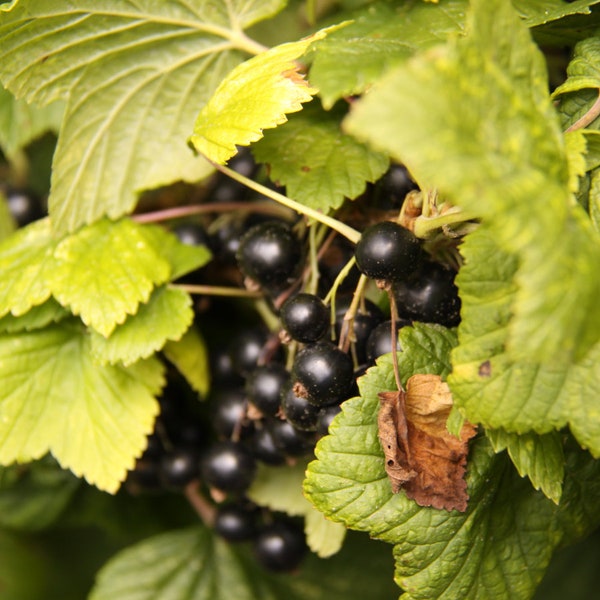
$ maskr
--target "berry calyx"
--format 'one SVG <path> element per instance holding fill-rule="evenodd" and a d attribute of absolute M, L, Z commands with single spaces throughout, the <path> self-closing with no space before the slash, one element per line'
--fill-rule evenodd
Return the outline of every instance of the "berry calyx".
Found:
<path fill-rule="evenodd" d="M 422 250 L 418 238 L 408 229 L 396 223 L 389 221 L 383 221 L 367 227 L 363 233 L 355 248 L 355 255 L 358 268 L 363 274 L 372 279 L 388 281 L 396 281 L 410 276 L 418 267 L 422 259 Z"/>

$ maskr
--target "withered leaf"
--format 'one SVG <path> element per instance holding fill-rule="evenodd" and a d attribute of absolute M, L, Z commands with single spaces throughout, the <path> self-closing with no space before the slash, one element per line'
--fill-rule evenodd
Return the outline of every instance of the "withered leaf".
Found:
<path fill-rule="evenodd" d="M 438 375 L 414 375 L 407 381 L 407 391 L 383 392 L 379 394 L 381 405 L 378 417 L 379 436 L 386 460 L 386 470 L 394 493 L 404 490 L 407 496 L 422 506 L 429 506 L 440 509 L 466 511 L 468 495 L 464 478 L 468 448 L 468 440 L 476 434 L 476 428 L 466 421 L 458 439 L 447 431 L 446 424 L 452 405 L 452 395 L 446 383 Z"/>

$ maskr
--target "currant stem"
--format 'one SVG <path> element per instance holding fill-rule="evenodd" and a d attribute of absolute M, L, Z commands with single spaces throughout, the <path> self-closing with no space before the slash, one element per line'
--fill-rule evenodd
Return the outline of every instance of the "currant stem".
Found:
<path fill-rule="evenodd" d="M 293 210 L 298 213 L 311 218 L 326 225 L 339 233 L 345 237 L 350 241 L 356 244 L 360 238 L 360 232 L 345 224 L 316 210 L 295 201 L 269 188 L 246 177 L 225 166 L 209 161 L 218 170 L 233 179 L 255 191 Z"/>
<path fill-rule="evenodd" d="M 574 123 L 565 130 L 568 132 L 587 127 L 590 124 L 600 115 L 600 89 L 598 89 L 598 97 L 594 103 L 586 113 Z"/>
<path fill-rule="evenodd" d="M 417 237 L 422 239 L 428 237 L 430 233 L 443 227 L 449 225 L 466 222 L 478 218 L 473 213 L 469 213 L 459 208 L 454 208 L 443 214 L 433 217 L 420 216 L 415 219 L 413 232 Z"/>
<path fill-rule="evenodd" d="M 262 298 L 263 294 L 259 291 L 253 291 L 239 288 L 220 286 L 201 285 L 191 284 L 170 284 L 171 287 L 183 290 L 191 294 L 197 294 L 228 297 L 241 297 L 253 299 L 256 298 Z"/>
<path fill-rule="evenodd" d="M 212 526 L 215 519 L 215 508 L 204 498 L 200 492 L 200 483 L 198 480 L 194 480 L 187 485 L 184 490 L 184 495 L 188 501 L 205 525 Z"/>
<path fill-rule="evenodd" d="M 367 283 L 368 279 L 363 273 L 359 279 L 350 305 L 347 310 L 343 318 L 343 324 L 341 329 L 338 347 L 345 352 L 347 352 L 352 341 L 350 334 L 354 320 L 363 296 L 364 289 Z"/>
<path fill-rule="evenodd" d="M 404 391 L 401 380 L 398 358 L 397 337 L 396 325 L 397 321 L 397 307 L 394 295 L 389 287 L 387 290 L 390 304 L 390 311 L 392 344 L 393 364 L 394 376 L 397 387 L 399 391 Z"/>
<path fill-rule="evenodd" d="M 223 202 L 221 203 L 209 203 L 183 206 L 179 206 L 157 211 L 134 215 L 132 219 L 140 223 L 153 223 L 165 221 L 198 214 L 215 213 L 238 211 L 245 211 L 262 214 L 268 214 L 288 218 L 292 212 L 278 204 L 274 204 L 271 202 Z"/>

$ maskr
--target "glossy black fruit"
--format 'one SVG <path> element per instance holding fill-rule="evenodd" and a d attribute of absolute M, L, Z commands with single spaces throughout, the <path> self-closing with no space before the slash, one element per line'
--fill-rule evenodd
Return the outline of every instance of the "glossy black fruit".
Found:
<path fill-rule="evenodd" d="M 372 279 L 390 281 L 396 281 L 410 276 L 418 267 L 422 259 L 422 251 L 419 240 L 411 231 L 400 225 L 389 221 L 383 221 L 370 226 L 363 232 L 355 250 L 355 255 L 358 267 L 362 273 Z"/>
<path fill-rule="evenodd" d="M 264 421 L 261 421 L 254 431 L 248 442 L 250 448 L 256 459 L 266 464 L 273 466 L 278 466 L 283 465 L 286 461 L 286 456 L 276 444 L 271 431 Z"/>
<path fill-rule="evenodd" d="M 196 453 L 186 450 L 179 449 L 166 454 L 161 458 L 159 466 L 160 479 L 165 487 L 174 488 L 182 488 L 198 476 L 198 457 Z"/>
<path fill-rule="evenodd" d="M 304 388 L 310 401 L 319 407 L 338 403 L 345 399 L 353 384 L 353 363 L 349 355 L 345 353 L 329 342 L 318 342 L 302 349 L 295 357 L 292 372 L 292 381 L 297 382 Z"/>
<path fill-rule="evenodd" d="M 321 435 L 327 435 L 330 426 L 333 420 L 341 411 L 341 407 L 337 405 L 321 408 L 319 414 L 317 421 L 317 433 Z"/>
<path fill-rule="evenodd" d="M 217 390 L 211 398 L 211 423 L 213 428 L 218 435 L 225 438 L 230 438 L 234 432 L 241 432 L 241 429 L 247 427 L 246 420 L 246 415 L 248 400 L 245 390 L 241 388 L 236 387 Z"/>
<path fill-rule="evenodd" d="M 255 537 L 257 530 L 257 526 L 256 519 L 257 515 L 255 510 L 249 509 L 237 504 L 226 504 L 218 506 L 215 516 L 214 527 L 216 533 L 229 542 L 241 542 L 250 540 Z"/>
<path fill-rule="evenodd" d="M 291 384 L 282 389 L 281 402 L 281 409 L 283 414 L 289 423 L 296 429 L 306 431 L 315 431 L 317 426 L 317 422 L 319 415 L 321 409 L 312 403 L 305 397 L 296 395 Z"/>
<path fill-rule="evenodd" d="M 457 288 L 454 282 L 456 272 L 438 263 L 428 261 L 423 263 L 416 273 L 406 281 L 395 283 L 392 287 L 398 310 L 399 316 L 419 321 L 437 323 L 449 327 L 457 325 L 460 320 L 460 312 L 461 304 Z"/>
<path fill-rule="evenodd" d="M 278 221 L 268 221 L 251 227 L 241 238 L 237 256 L 238 263 L 242 272 L 260 285 L 268 289 L 277 289 L 289 283 L 299 271 L 302 254 L 301 244 L 288 224 Z"/>
<path fill-rule="evenodd" d="M 394 346 L 392 339 L 391 321 L 387 320 L 382 322 L 373 329 L 369 335 L 366 346 L 367 360 L 369 364 L 374 364 L 376 359 L 380 356 L 391 352 Z M 399 352 L 401 348 L 398 338 L 398 332 L 400 328 L 410 324 L 410 321 L 404 320 L 398 320 L 396 323 L 394 339 L 396 340 L 395 347 Z"/>
<path fill-rule="evenodd" d="M 276 418 L 272 418 L 267 421 L 267 426 L 272 436 L 275 445 L 286 457 L 296 457 L 305 456 L 313 451 L 315 443 L 314 435 L 311 432 L 300 430 L 294 427 L 289 421 Z"/>
<path fill-rule="evenodd" d="M 178 238 L 181 243 L 191 246 L 209 246 L 209 237 L 204 228 L 199 224 L 189 222 L 191 223 L 182 223 L 174 227 L 172 231 Z"/>
<path fill-rule="evenodd" d="M 289 374 L 283 365 L 276 363 L 257 367 L 249 375 L 246 384 L 246 391 L 250 402 L 266 416 L 273 416 L 279 411 L 282 390 L 289 378 Z"/>
<path fill-rule="evenodd" d="M 201 471 L 204 482 L 208 485 L 224 492 L 239 493 L 245 491 L 253 481 L 256 473 L 256 462 L 253 455 L 242 443 L 226 441 L 216 443 L 208 449 L 201 462 Z"/>
<path fill-rule="evenodd" d="M 263 350 L 268 338 L 268 332 L 262 328 L 253 328 L 243 330 L 233 337 L 229 346 L 229 351 L 234 369 L 239 375 L 246 376 L 257 367 L 257 365 L 262 356 Z"/>
<path fill-rule="evenodd" d="M 405 166 L 400 164 L 393 164 L 374 186 L 373 192 L 370 198 L 370 205 L 383 209 L 399 209 L 402 205 L 407 194 L 412 190 L 418 189 L 417 185 L 411 178 Z"/>
<path fill-rule="evenodd" d="M 302 343 L 310 343 L 315 342 L 324 336 L 328 329 L 330 318 L 328 309 L 321 299 L 315 295 L 307 293 L 301 293 L 287 299 L 281 307 L 280 312 L 280 318 L 283 326 L 292 339 Z"/>
<path fill-rule="evenodd" d="M 8 189 L 5 193 L 9 211 L 19 227 L 22 227 L 44 216 L 45 212 L 42 207 L 41 201 L 39 197 L 29 190 L 17 189 Z"/>
<path fill-rule="evenodd" d="M 254 553 L 257 560 L 264 568 L 276 572 L 286 572 L 291 571 L 298 567 L 306 553 L 307 549 L 303 531 L 295 523 L 279 520 L 265 526 L 259 533 L 254 543 Z"/>

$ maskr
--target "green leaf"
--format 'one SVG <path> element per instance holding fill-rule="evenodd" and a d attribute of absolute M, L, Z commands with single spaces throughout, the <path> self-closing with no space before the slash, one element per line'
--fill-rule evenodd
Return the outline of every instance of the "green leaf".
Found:
<path fill-rule="evenodd" d="M 300 65 L 297 61 L 314 41 L 323 38 L 327 33 L 326 29 L 302 40 L 279 45 L 237 66 L 222 82 L 196 119 L 190 142 L 199 153 L 215 162 L 223 164 L 237 153 L 237 146 L 245 146 L 262 138 L 264 129 L 273 128 L 287 120 L 286 114 L 300 111 L 303 103 L 310 101 L 317 90 L 309 86 L 299 71 Z"/>
<path fill-rule="evenodd" d="M 83 322 L 106 337 L 131 314 L 135 313 L 140 303 L 147 302 L 154 287 L 167 281 L 171 273 L 169 263 L 161 256 L 160 247 L 155 247 L 153 238 L 146 237 L 143 226 L 127 219 L 114 222 L 105 219 L 83 229 L 61 241 L 54 250 L 53 268 L 47 277 L 54 296 L 63 306 L 69 307 L 74 314 L 81 316 Z"/>
<path fill-rule="evenodd" d="M 405 163 L 422 188 L 434 187 L 457 204 L 490 224 L 489 232 L 506 252 L 517 255 L 520 266 L 515 274 L 517 288 L 506 348 L 512 357 L 559 361 L 582 358 L 600 338 L 600 279 L 594 275 L 600 260 L 600 241 L 579 207 L 570 205 L 569 176 L 562 132 L 547 93 L 546 70 L 542 56 L 507 0 L 496 0 L 492 3 L 475 0 L 466 37 L 415 58 L 390 72 L 356 107 L 346 122 L 348 131 Z"/>
<path fill-rule="evenodd" d="M 327 213 L 340 207 L 346 198 L 354 199 L 365 191 L 367 182 L 376 181 L 386 170 L 390 162 L 385 155 L 371 151 L 365 146 L 340 130 L 339 115 L 334 112 L 328 113 L 308 107 L 298 114 L 291 117 L 288 123 L 266 133 L 264 138 L 253 146 L 252 152 L 257 160 L 268 164 L 270 179 L 286 187 L 286 193 L 298 202 Z"/>
<path fill-rule="evenodd" d="M 191 326 L 179 341 L 167 341 L 162 351 L 166 357 L 178 370 L 184 377 L 193 389 L 199 393 L 202 397 L 206 397 L 210 388 L 210 368 L 207 348 L 204 340 L 198 329 L 193 326 Z"/>
<path fill-rule="evenodd" d="M 576 0 L 572 2 L 566 3 L 562 0 L 512 0 L 513 5 L 527 26 L 534 27 L 558 20 L 570 15 L 580 14 L 587 15 L 591 13 L 590 7 L 598 3 L 598 0 Z"/>
<path fill-rule="evenodd" d="M 466 0 L 448 0 L 438 5 L 422 3 L 402 3 L 398 6 L 391 6 L 386 2 L 375 2 L 352 16 L 353 22 L 346 27 L 331 33 L 324 39 L 315 43 L 311 51 L 312 62 L 309 81 L 316 86 L 325 108 L 331 108 L 335 102 L 341 98 L 362 93 L 392 66 L 404 61 L 418 51 L 430 47 L 464 31 L 464 13 L 468 4 Z"/>
<path fill-rule="evenodd" d="M 178 180 L 197 181 L 209 172 L 208 164 L 192 155 L 184 143 L 199 107 L 210 97 L 216 85 L 244 56 L 241 52 L 257 53 L 262 48 L 247 38 L 241 30 L 278 11 L 284 4 L 284 0 L 194 0 L 187 3 L 167 3 L 148 0 L 127 4 L 114 0 L 86 0 L 75 5 L 67 0 L 21 0 L 4 7 L 0 14 L 0 36 L 4 50 L 0 78 L 5 86 L 19 98 L 43 104 L 66 97 L 67 106 L 53 165 L 52 188 L 49 202 L 54 228 L 63 233 L 106 216 L 117 218 L 133 210 L 138 192 Z"/>
<path fill-rule="evenodd" d="M 153 225 L 144 225 L 144 235 L 152 240 L 154 248 L 159 249 L 161 257 L 169 263 L 171 268 L 170 280 L 175 280 L 190 272 L 200 268 L 209 262 L 212 256 L 210 250 L 204 246 L 194 246 L 180 242 L 176 235 L 162 227 Z"/>
<path fill-rule="evenodd" d="M 7 467 L 0 467 L 0 527 L 28 531 L 37 531 L 45 528 L 54 523 L 68 505 L 81 482 L 70 473 L 59 468 L 56 462 L 48 457 L 42 460 L 26 466 L 22 465 Z"/>
<path fill-rule="evenodd" d="M 58 132 L 64 110 L 64 102 L 55 102 L 44 108 L 35 107 L 22 100 L 16 100 L 12 94 L 0 86 L 0 146 L 5 156 L 10 160 L 14 158 L 17 152 L 24 148 L 28 144 L 47 131 Z"/>
<path fill-rule="evenodd" d="M 565 460 L 561 436 L 558 432 L 554 432 L 542 435 L 531 433 L 519 435 L 501 430 L 487 430 L 486 434 L 496 454 L 506 448 L 513 463 L 522 477 L 528 476 L 535 489 L 539 489 L 556 504 L 559 503 L 562 492 L 562 486 L 564 475 L 564 464 Z"/>
<path fill-rule="evenodd" d="M 142 358 L 146 358 L 162 348 L 168 340 L 180 340 L 193 321 L 194 315 L 191 297 L 184 291 L 174 288 L 163 286 L 154 290 L 149 300 L 140 306 L 136 314 L 130 316 L 106 338 L 97 332 L 91 331 L 91 350 L 94 357 L 102 363 L 115 364 L 121 361 L 126 367 Z"/>
<path fill-rule="evenodd" d="M 470 422 L 483 424 L 488 429 L 502 429 L 519 434 L 532 431 L 543 434 L 568 425 L 579 443 L 590 450 L 595 457 L 600 456 L 600 421 L 597 416 L 598 383 L 600 379 L 600 343 L 593 347 L 584 360 L 577 363 L 553 361 L 541 364 L 532 358 L 515 360 L 506 351 L 509 326 L 517 292 L 513 276 L 519 265 L 516 257 L 501 251 L 487 225 L 468 235 L 461 247 L 465 262 L 457 277 L 462 303 L 462 319 L 459 329 L 459 344 L 452 352 L 453 372 L 447 377 L 456 405 Z"/>
<path fill-rule="evenodd" d="M 275 467 L 261 467 L 254 482 L 247 492 L 248 497 L 256 504 L 267 507 L 274 511 L 283 512 L 291 516 L 302 516 L 305 520 L 305 532 L 309 548 L 321 558 L 327 558 L 340 551 L 347 531 L 344 526 L 326 519 L 304 496 L 302 492 L 302 484 L 305 475 L 306 463 L 300 462 L 295 465 L 283 468 Z"/>
<path fill-rule="evenodd" d="M 316 453 L 318 459 L 309 465 L 304 491 L 318 508 L 331 518 L 395 545 L 396 581 L 406 592 L 406 599 L 485 598 L 495 597 L 528 598 L 541 577 L 560 536 L 547 525 L 552 517 L 552 504 L 513 471 L 505 455 L 495 456 L 484 438 L 473 443 L 470 454 L 467 480 L 470 498 L 466 514 L 419 507 L 402 493 L 393 494 L 385 470 L 384 458 L 378 438 L 377 417 L 379 406 L 378 392 L 394 388 L 394 377 L 391 362 L 386 356 L 359 381 L 361 397 L 346 401 L 330 429 L 330 434 L 317 444 Z"/>
<path fill-rule="evenodd" d="M 102 568 L 89 598 L 93 600 L 115 599 L 124 600 L 156 600 L 170 598 L 181 600 L 321 600 L 347 600 L 351 598 L 369 598 L 373 600 L 388 600 L 395 593 L 385 570 L 392 567 L 386 564 L 384 550 L 380 544 L 352 536 L 342 552 L 326 561 L 309 556 L 296 574 L 273 575 L 259 568 L 246 549 L 225 543 L 204 527 L 170 532 L 150 538 L 119 553 Z"/>
<path fill-rule="evenodd" d="M 67 327 L 63 325 L 12 335 L 0 335 L 0 379 L 4 383 L 0 389 L 0 464 L 7 465 L 15 461 L 26 461 L 38 458 L 50 451 L 61 465 L 105 491 L 115 492 L 145 447 L 147 435 L 152 431 L 158 408 L 155 398 L 164 383 L 162 365 L 154 359 L 137 363 L 128 368 L 117 366 L 98 366 L 91 357 L 89 337 L 78 327 Z"/>
<path fill-rule="evenodd" d="M 0 318 L 0 333 L 11 333 L 23 331 L 30 331 L 36 329 L 40 329 L 57 322 L 67 317 L 71 314 L 52 298 L 40 305 L 35 306 L 22 316 L 16 317 L 9 313 Z"/>
<path fill-rule="evenodd" d="M 53 252 L 56 242 L 52 237 L 49 219 L 43 219 L 20 229 L 13 235 L 0 242 L 0 317 L 10 312 L 13 316 L 22 316 L 34 306 L 44 303 L 51 295 L 50 287 L 47 281 L 47 276 L 52 272 L 53 262 Z"/>

